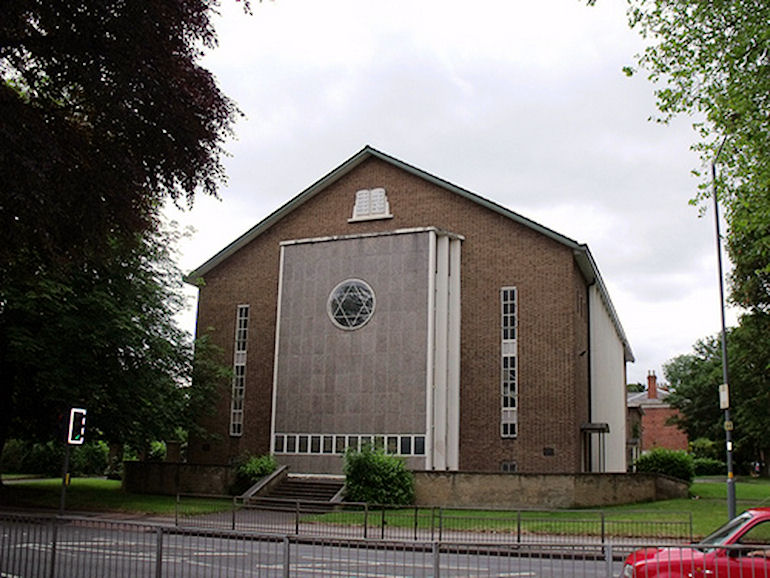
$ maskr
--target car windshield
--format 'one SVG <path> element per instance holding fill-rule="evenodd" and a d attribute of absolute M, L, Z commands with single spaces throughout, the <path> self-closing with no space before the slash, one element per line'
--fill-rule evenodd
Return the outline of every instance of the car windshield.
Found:
<path fill-rule="evenodd" d="M 701 546 L 716 546 L 725 544 L 747 521 L 751 519 L 751 514 L 746 512 L 728 522 L 724 525 L 706 537 L 697 544 Z"/>

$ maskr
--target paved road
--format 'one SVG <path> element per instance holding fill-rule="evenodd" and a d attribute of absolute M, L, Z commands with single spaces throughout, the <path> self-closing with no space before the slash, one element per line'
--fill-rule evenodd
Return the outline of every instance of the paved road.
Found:
<path fill-rule="evenodd" d="M 492 551 L 465 551 L 452 546 L 444 547 L 437 553 L 433 545 L 422 546 L 408 543 L 378 543 L 359 541 L 304 540 L 297 542 L 281 537 L 254 536 L 235 539 L 214 531 L 208 535 L 181 532 L 167 533 L 151 526 L 102 523 L 91 520 L 73 520 L 56 528 L 56 545 L 51 544 L 51 525 L 21 526 L 4 522 L 0 527 L 0 576 L 5 578 L 51 576 L 51 560 L 54 559 L 54 576 L 70 578 L 87 577 L 134 577 L 153 576 L 197 578 L 216 576 L 230 577 L 253 576 L 282 577 L 288 563 L 291 577 L 330 576 L 382 577 L 471 577 L 478 576 L 519 577 L 574 576 L 597 577 L 607 575 L 608 567 L 603 560 L 581 559 L 564 556 L 542 557 L 543 551 L 527 550 L 514 551 L 500 547 Z M 621 567 L 615 562 L 612 572 L 616 576 Z"/>

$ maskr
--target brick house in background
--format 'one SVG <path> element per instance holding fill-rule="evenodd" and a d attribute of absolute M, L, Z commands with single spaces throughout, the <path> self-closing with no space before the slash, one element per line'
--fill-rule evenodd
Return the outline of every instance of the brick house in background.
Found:
<path fill-rule="evenodd" d="M 657 447 L 675 450 L 688 450 L 688 439 L 686 433 L 671 423 L 671 419 L 679 415 L 678 410 L 670 406 L 666 401 L 669 391 L 667 386 L 658 384 L 654 371 L 649 371 L 647 379 L 648 383 L 646 391 L 629 393 L 627 397 L 628 413 L 629 463 L 633 463 L 630 457 L 637 458 L 640 452 L 645 452 Z M 631 447 L 637 448 L 635 452 Z"/>
<path fill-rule="evenodd" d="M 367 443 L 404 457 L 412 469 L 439 470 L 547 472 L 625 471 L 626 363 L 634 357 L 589 248 L 503 207 L 367 146 L 244 234 L 187 276 L 199 289 L 197 335 L 209 333 L 233 364 L 234 382 L 213 401 L 215 413 L 202 424 L 215 436 L 190 442 L 188 461 L 224 465 L 243 453 L 272 454 L 295 473 L 340 473 L 344 450 Z"/>

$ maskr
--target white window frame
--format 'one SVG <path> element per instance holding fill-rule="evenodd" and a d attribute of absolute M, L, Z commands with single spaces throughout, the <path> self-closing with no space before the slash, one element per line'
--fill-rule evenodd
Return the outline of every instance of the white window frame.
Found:
<path fill-rule="evenodd" d="M 517 288 L 512 286 L 501 287 L 500 293 L 501 335 L 501 355 L 500 366 L 501 370 L 500 387 L 501 411 L 500 432 L 501 438 L 516 438 L 518 434 L 518 396 L 519 392 L 518 379 L 518 370 L 519 364 L 517 348 L 518 326 L 518 295 Z"/>
<path fill-rule="evenodd" d="M 234 342 L 233 375 L 231 394 L 230 421 L 229 428 L 230 436 L 239 437 L 243 435 L 244 404 L 246 384 L 246 367 L 248 339 L 249 304 L 238 304 L 236 312 L 236 318 Z"/>
<path fill-rule="evenodd" d="M 353 451 L 360 451 L 363 446 L 368 444 L 391 455 L 407 457 L 424 457 L 426 453 L 426 434 L 416 434 L 412 433 L 402 434 L 372 434 L 314 433 L 309 432 L 295 433 L 280 433 L 273 434 L 273 446 L 275 455 L 342 455 L 349 449 Z M 318 445 L 314 445 L 314 438 L 319 441 Z"/>

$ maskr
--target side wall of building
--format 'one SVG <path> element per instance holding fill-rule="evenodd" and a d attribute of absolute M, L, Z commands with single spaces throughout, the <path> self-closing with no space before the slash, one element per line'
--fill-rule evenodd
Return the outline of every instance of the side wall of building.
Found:
<path fill-rule="evenodd" d="M 603 300 L 598 287 L 594 284 L 589 291 L 590 330 L 591 342 L 591 422 L 609 424 L 609 432 L 604 436 L 605 460 L 604 472 L 626 472 L 626 396 L 624 350 L 606 305 Z M 598 459 L 599 446 L 596 442 L 592 447 L 594 462 Z"/>

